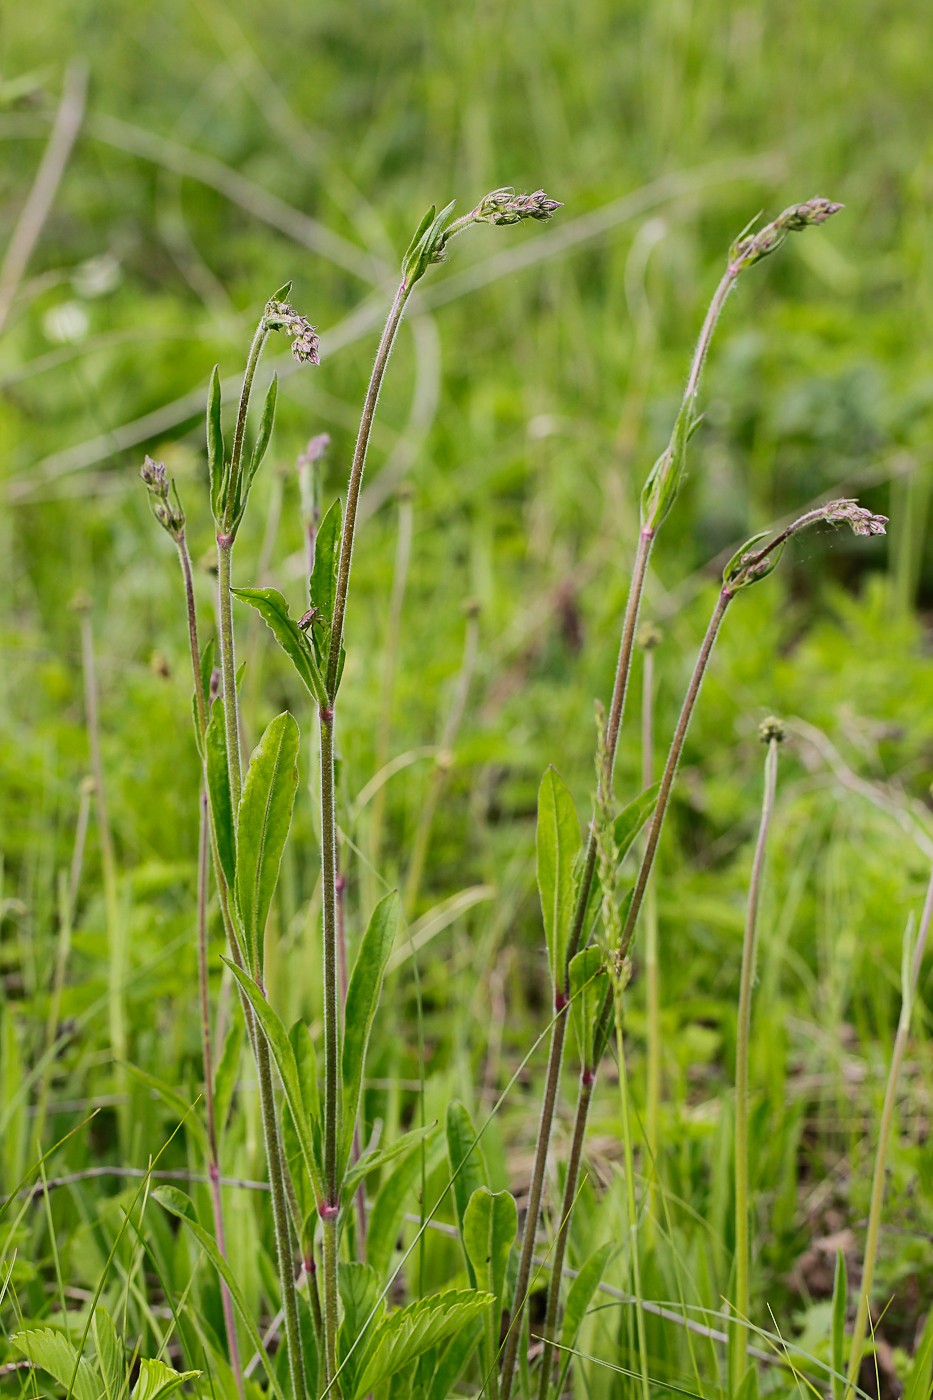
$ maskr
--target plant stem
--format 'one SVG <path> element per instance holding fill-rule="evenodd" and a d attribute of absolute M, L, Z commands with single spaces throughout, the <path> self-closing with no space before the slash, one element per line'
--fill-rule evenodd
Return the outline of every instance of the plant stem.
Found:
<path fill-rule="evenodd" d="M 904 968 L 902 975 L 902 1002 L 879 1128 L 859 1299 L 853 1332 L 847 1378 L 846 1399 L 856 1386 L 869 1315 L 871 1293 L 878 1250 L 888 1151 L 894 1114 L 898 1077 L 906 1048 L 915 997 L 933 913 L 933 875 L 931 873 L 910 966 Z"/>
<path fill-rule="evenodd" d="M 240 996 L 256 1064 L 263 1135 L 269 1171 L 277 1261 L 294 1400 L 304 1400 L 306 1392 L 299 1324 L 295 1276 L 290 1247 L 285 1163 L 276 1113 L 270 1055 L 266 1039 L 258 1030 L 245 998 Z M 218 621 L 222 676 L 222 695 L 232 807 L 235 819 L 238 810 L 241 790 L 240 736 L 236 686 L 235 648 L 231 596 L 233 536 L 221 531 L 218 535 Z M 237 942 L 225 881 L 221 906 L 226 905 L 225 920 L 233 947 Z M 242 452 L 241 422 L 245 422 L 247 403 L 244 392 L 241 399 L 234 450 Z M 250 351 L 251 367 L 248 371 L 250 379 L 264 338 L 258 329 Z M 258 969 L 250 967 L 249 972 L 256 978 Z M 231 479 L 235 469 L 232 461 Z"/>
<path fill-rule="evenodd" d="M 223 1215 L 217 1126 L 215 1113 L 208 980 L 207 939 L 207 897 L 209 857 L 208 832 L 210 821 L 206 792 L 202 789 L 200 797 L 197 920 L 202 1047 L 209 1156 L 209 1171 L 216 1245 L 222 1258 L 227 1259 Z M 220 1280 L 222 1307 L 231 1365 L 240 1399 L 244 1396 L 244 1382 L 231 1295 L 225 1280 Z"/>
<path fill-rule="evenodd" d="M 247 359 L 238 407 L 230 459 L 230 474 L 224 504 L 222 520 L 219 524 L 219 533 L 228 534 L 235 531 L 238 525 L 234 518 L 238 501 L 240 481 L 242 473 L 242 460 L 248 411 L 254 377 L 265 342 L 270 332 L 266 329 L 263 316 L 259 322 L 254 333 Z"/>
<path fill-rule="evenodd" d="M 613 992 L 613 1003 L 615 1010 L 615 1029 L 618 1060 L 627 1212 L 628 1216 L 630 1264 L 638 1346 L 642 1400 L 650 1400 L 648 1360 L 641 1282 L 638 1236 L 638 1217 L 634 1173 L 634 1154 L 628 1079 L 624 1048 L 623 1007 L 624 974 L 620 971 L 616 976 Z"/>
<path fill-rule="evenodd" d="M 389 762 L 392 712 L 396 668 L 400 642 L 402 612 L 410 562 L 413 531 L 413 510 L 410 487 L 399 492 L 398 529 L 393 577 L 386 634 L 379 727 L 377 733 L 375 764 L 375 773 L 381 773 Z M 370 857 L 373 867 L 377 869 L 381 850 L 382 830 L 386 796 L 386 785 L 382 784 L 374 794 L 370 820 Z"/>
<path fill-rule="evenodd" d="M 555 1008 L 557 1015 L 552 1027 L 546 1080 L 512 1309 L 510 1330 L 504 1347 L 502 1366 L 502 1400 L 510 1399 L 522 1328 L 521 1319 L 527 1296 L 554 1113 L 557 1100 L 567 1020 L 566 1005 L 569 986 L 569 965 L 579 948 L 597 857 L 595 829 L 591 826 L 567 947 L 563 987 L 555 990 Z M 655 536 L 652 531 L 641 531 L 639 538 L 624 618 L 606 735 L 606 750 L 611 782 L 623 714 L 638 615 L 649 560 Z M 559 1294 L 560 1272 L 551 1272 L 551 1290 Z M 549 1299 L 548 1310 L 556 1315 L 556 1303 Z"/>
<path fill-rule="evenodd" d="M 578 1104 L 585 1105 L 585 1110 L 575 1117 L 560 1217 L 561 1224 L 550 1259 L 551 1277 L 558 1279 L 558 1285 L 548 1289 L 546 1316 L 542 1331 L 543 1349 L 539 1382 L 539 1400 L 547 1400 L 552 1378 L 551 1374 L 553 1346 L 556 1336 L 560 1296 L 560 1285 L 569 1232 L 565 1227 L 575 1203 L 575 1191 L 569 1191 L 570 1183 L 578 1181 L 589 1106 L 596 1082 L 595 1070 L 585 1066 L 581 1073 Z"/>
<path fill-rule="evenodd" d="M 126 946 L 121 915 L 116 861 L 107 807 L 101 746 L 97 676 L 90 608 L 89 604 L 80 606 L 80 626 L 87 729 L 96 804 L 105 900 L 108 947 L 108 1006 L 109 1028 L 112 1051 L 116 1063 L 114 1072 L 118 1093 L 125 1084 L 124 1063 L 127 1057 L 127 1037 L 123 996 L 123 986 L 126 979 Z M 128 1126 L 123 1115 L 123 1127 Z"/>
<path fill-rule="evenodd" d="M 327 675 L 327 690 L 332 705 L 335 698 L 354 540 L 358 505 L 367 452 L 380 391 L 389 359 L 410 292 L 404 280 L 398 288 L 381 337 L 363 406 L 348 485 L 331 632 L 331 644 Z"/>
<path fill-rule="evenodd" d="M 653 1236 L 657 1193 L 657 1157 L 659 1145 L 661 1062 L 660 997 L 658 954 L 658 907 L 656 883 L 652 878 L 648 883 L 645 899 L 645 958 L 647 1042 L 645 1135 L 648 1161 L 645 1165 L 648 1182 L 648 1208 L 646 1218 L 647 1233 Z M 642 703 L 642 786 L 646 791 L 653 781 L 654 649 L 648 646 L 644 652 Z"/>
<path fill-rule="evenodd" d="M 336 1212 L 332 1215 L 322 1215 L 323 1306 L 324 1350 L 324 1369 L 326 1385 L 329 1390 L 334 1384 L 337 1370 L 336 1341 L 338 1322 L 338 1219 Z"/>
<path fill-rule="evenodd" d="M 776 735 L 768 739 L 761 815 L 752 868 L 743 944 L 736 1046 L 735 1157 L 735 1291 L 730 1356 L 732 1394 L 737 1393 L 745 1371 L 747 1360 L 747 1337 L 746 1326 L 749 1316 L 749 1184 L 748 1161 L 748 1069 L 752 995 L 757 949 L 757 920 L 767 843 L 775 796 L 779 740 Z"/>

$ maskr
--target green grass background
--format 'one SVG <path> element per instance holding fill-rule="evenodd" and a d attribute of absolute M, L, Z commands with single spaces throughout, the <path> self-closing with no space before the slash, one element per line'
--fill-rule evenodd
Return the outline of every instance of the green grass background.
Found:
<path fill-rule="evenodd" d="M 772 580 L 735 603 L 702 696 L 661 857 L 660 904 L 666 1069 L 662 1172 L 673 1234 L 646 1267 L 647 1295 L 717 1310 L 728 1287 L 731 1239 L 730 1088 L 742 920 L 762 772 L 756 725 L 768 712 L 800 720 L 783 755 L 754 1014 L 756 1321 L 825 1355 L 828 1309 L 813 1251 L 839 1235 L 857 1275 L 878 1109 L 899 1005 L 900 941 L 929 869 L 930 700 L 931 248 L 930 22 L 922 6 L 586 0 L 428 7 L 412 3 L 59 4 L 8 7 L 2 18 L 0 218 L 7 242 L 40 160 L 68 59 L 90 66 L 86 120 L 0 346 L 0 791 L 3 807 L 1 1187 L 10 1191 L 37 1154 L 32 1125 L 40 1093 L 52 1104 L 42 1148 L 84 1123 L 46 1165 L 50 1176 L 111 1163 L 144 1167 L 178 1121 L 171 1107 L 113 1066 L 106 1016 L 107 946 L 97 827 L 91 822 L 54 1057 L 43 1059 L 52 969 L 60 942 L 56 890 L 70 859 L 88 760 L 75 594 L 89 595 L 98 657 L 107 794 L 118 860 L 131 1060 L 192 1100 L 199 1082 L 193 906 L 198 788 L 179 579 L 136 476 L 144 449 L 168 462 L 186 504 L 206 627 L 213 591 L 200 399 L 213 362 L 235 377 L 263 301 L 290 276 L 295 304 L 322 329 L 323 367 L 283 379 L 278 426 L 238 554 L 237 577 L 303 597 L 295 457 L 313 433 L 330 433 L 323 502 L 343 491 L 359 407 L 399 256 L 426 205 L 456 197 L 461 211 L 504 182 L 566 201 L 552 226 L 476 230 L 418 292 L 383 394 L 348 622 L 341 776 L 351 943 L 378 892 L 402 879 L 433 766 L 420 757 L 387 785 L 383 856 L 373 869 L 368 814 L 353 809 L 375 760 L 401 482 L 410 485 L 414 535 L 390 714 L 392 755 L 438 744 L 459 681 L 467 599 L 479 600 L 480 651 L 432 836 L 419 916 L 466 889 L 481 892 L 419 955 L 431 1117 L 458 1093 L 480 1117 L 546 1021 L 546 973 L 533 873 L 535 791 L 545 764 L 555 761 L 588 818 L 595 697 L 608 693 L 644 474 L 666 441 L 695 337 L 730 241 L 754 215 L 819 193 L 845 202 L 845 212 L 748 274 L 728 305 L 706 376 L 690 479 L 656 551 L 646 613 L 659 622 L 658 763 L 714 596 L 715 562 L 747 536 L 829 494 L 852 495 L 893 518 L 887 541 L 807 535 Z M 274 919 L 271 991 L 285 1017 L 318 1015 L 312 718 L 261 628 L 241 617 L 246 717 L 252 735 L 288 703 L 304 729 L 301 798 Z M 922 996 L 902 1089 L 876 1298 L 886 1345 L 911 1352 L 929 1300 L 933 1159 L 926 1144 L 932 1065 Z M 3 1327 L 87 1305 L 133 1185 L 99 1178 L 63 1188 L 25 1212 L 4 1247 L 17 1254 Z M 393 1128 L 416 1113 L 415 989 L 406 961 L 380 1020 L 367 1113 Z M 623 1226 L 616 1094 L 599 1093 L 573 1259 Z M 492 1175 L 521 1192 L 535 1132 L 539 1054 L 489 1131 Z M 172 1323 L 137 1243 L 122 1245 L 107 1290 L 127 1302 L 126 1335 L 158 1345 Z M 231 1192 L 231 1247 L 258 1311 L 275 1295 L 262 1197 Z M 659 1377 L 712 1375 L 709 1346 L 658 1320 L 648 1336 Z M 249 1078 L 224 1154 L 227 1171 L 255 1177 L 262 1156 Z M 593 1319 L 588 1349 L 625 1364 L 628 1324 L 616 1306 Z M 152 1246 L 180 1297 L 192 1264 L 151 1207 Z M 620 798 L 638 789 L 637 676 L 617 777 Z M 636 1099 L 644 1094 L 638 959 L 629 1018 Z M 435 1240 L 424 1265 L 438 1287 L 461 1267 L 450 1242 Z M 341 236 L 340 266 L 320 250 L 292 210 Z M 201 1269 L 189 1295 L 219 1328 L 217 1289 Z M 110 291 L 89 294 L 87 261 L 107 257 L 119 273 Z M 63 345 L 54 327 L 68 303 L 84 312 L 87 334 Z M 164 1160 L 199 1170 L 198 1140 L 180 1133 Z M 622 1379 L 592 1366 L 587 1394 L 624 1394 Z"/>

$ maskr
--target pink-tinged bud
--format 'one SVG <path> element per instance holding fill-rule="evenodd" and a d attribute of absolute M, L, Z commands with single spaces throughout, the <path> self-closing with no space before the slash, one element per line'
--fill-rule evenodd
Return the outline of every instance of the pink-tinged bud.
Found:
<path fill-rule="evenodd" d="M 290 304 L 270 299 L 266 306 L 263 319 L 263 324 L 267 330 L 285 332 L 292 340 L 292 353 L 297 362 L 316 365 L 320 363 L 319 340 L 316 330 L 307 319 L 299 314 Z"/>
<path fill-rule="evenodd" d="M 529 218 L 537 220 L 549 220 L 563 204 L 546 196 L 545 191 L 540 189 L 530 194 L 516 194 L 512 187 L 504 187 L 488 193 L 474 209 L 472 217 L 475 222 L 487 222 L 497 225 L 512 225 Z"/>

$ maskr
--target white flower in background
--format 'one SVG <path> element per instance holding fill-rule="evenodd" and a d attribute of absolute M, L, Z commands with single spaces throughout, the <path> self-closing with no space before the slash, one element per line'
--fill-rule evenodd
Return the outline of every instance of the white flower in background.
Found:
<path fill-rule="evenodd" d="M 42 318 L 42 326 L 43 332 L 48 340 L 57 344 L 75 343 L 85 338 L 89 330 L 90 320 L 86 309 L 79 302 L 69 301 L 49 309 Z"/>
<path fill-rule="evenodd" d="M 121 277 L 121 266 L 117 258 L 109 252 L 86 260 L 77 266 L 72 273 L 71 283 L 74 291 L 78 296 L 88 299 L 99 297 L 112 292 L 119 284 Z"/>

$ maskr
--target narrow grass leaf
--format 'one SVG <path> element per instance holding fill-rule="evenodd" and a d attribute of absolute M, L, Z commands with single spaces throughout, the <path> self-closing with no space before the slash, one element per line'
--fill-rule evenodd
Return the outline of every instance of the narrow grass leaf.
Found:
<path fill-rule="evenodd" d="M 136 1080 L 158 1096 L 169 1109 L 178 1123 L 184 1122 L 186 1129 L 196 1136 L 202 1151 L 208 1154 L 208 1140 L 205 1126 L 197 1114 L 192 1112 L 193 1102 L 173 1087 L 157 1076 L 146 1071 L 130 1061 L 121 1062 L 127 1072 Z"/>
<path fill-rule="evenodd" d="M 270 1382 L 271 1388 L 278 1400 L 286 1400 L 252 1316 L 251 1308 L 244 1295 L 236 1275 L 218 1249 L 213 1237 L 198 1221 L 193 1203 L 185 1194 L 176 1188 L 168 1186 L 154 1188 L 152 1195 L 168 1212 L 183 1222 L 207 1255 L 217 1272 L 227 1285 L 234 1303 L 241 1316 L 251 1345 L 260 1358 Z"/>
<path fill-rule="evenodd" d="M 230 961 L 225 959 L 240 987 L 253 1008 L 259 1027 L 267 1042 L 278 1072 L 315 1197 L 318 1202 L 324 1199 L 322 1174 L 316 1157 L 307 1102 L 303 1095 L 295 1054 L 282 1021 L 271 1007 L 263 992 L 245 972 Z"/>
<path fill-rule="evenodd" d="M 48 1328 L 19 1331 L 10 1339 L 13 1345 L 35 1365 L 49 1374 L 77 1400 L 100 1400 L 101 1384 L 92 1366 L 83 1356 L 79 1358 L 77 1349 L 71 1341 L 61 1333 Z"/>
<path fill-rule="evenodd" d="M 928 1400 L 933 1390 L 933 1307 L 927 1316 L 921 1337 L 908 1375 L 903 1394 L 903 1400 Z"/>
<path fill-rule="evenodd" d="M 391 892 L 377 904 L 362 940 L 348 986 L 346 999 L 344 1036 L 342 1053 L 343 1123 L 340 1169 L 341 1175 L 350 1155 L 360 1102 L 365 1059 L 372 1026 L 379 1000 L 386 965 L 394 944 L 400 915 L 400 898 L 397 892 Z"/>
<path fill-rule="evenodd" d="M 602 1278 L 614 1246 L 610 1241 L 601 1245 L 588 1257 L 571 1285 L 567 1295 L 561 1333 L 561 1346 L 572 1349 L 576 1344 L 584 1318 Z"/>
<path fill-rule="evenodd" d="M 539 787 L 536 845 L 537 855 L 537 878 L 553 986 L 555 991 L 563 987 L 566 944 L 573 914 L 574 894 L 574 863 L 581 844 L 579 821 L 572 795 L 554 768 L 549 766 Z"/>
<path fill-rule="evenodd" d="M 298 780 L 297 758 L 299 742 L 298 726 L 291 714 L 287 710 L 270 722 L 250 760 L 237 815 L 237 865 L 235 891 L 251 969 L 262 970 L 264 931 L 279 872 L 281 859 L 290 826 Z"/>
<path fill-rule="evenodd" d="M 832 1300 L 831 1355 L 833 1400 L 844 1400 L 846 1388 L 845 1373 L 845 1325 L 848 1301 L 847 1271 L 844 1251 L 837 1249 Z"/>
<path fill-rule="evenodd" d="M 273 588 L 237 588 L 231 590 L 234 596 L 248 603 L 258 611 L 290 660 L 303 683 L 318 704 L 326 703 L 326 691 L 316 656 L 309 640 L 289 613 L 288 605 L 282 594 Z"/>
<path fill-rule="evenodd" d="M 221 1054 L 216 1069 L 214 1079 L 214 1108 L 216 1128 L 219 1139 L 222 1140 L 229 1114 L 234 1092 L 238 1081 L 244 1033 L 243 1022 L 238 1018 L 232 1017 L 227 1030 Z"/>

